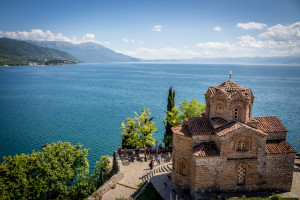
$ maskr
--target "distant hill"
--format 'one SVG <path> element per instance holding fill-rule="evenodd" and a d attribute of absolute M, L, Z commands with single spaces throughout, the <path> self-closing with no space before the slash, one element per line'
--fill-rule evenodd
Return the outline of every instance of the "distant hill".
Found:
<path fill-rule="evenodd" d="M 57 63 L 60 61 L 64 61 L 69 63 L 78 61 L 75 57 L 68 53 L 59 50 L 43 47 L 29 43 L 25 41 L 16 40 L 7 38 L 0 38 L 0 65 L 28 65 L 29 62 L 33 62 L 39 64 L 46 64 L 46 62 Z"/>
<path fill-rule="evenodd" d="M 73 44 L 68 42 L 54 41 L 29 41 L 30 43 L 41 46 L 56 49 L 67 52 L 73 55 L 81 61 L 90 63 L 109 62 L 133 62 L 138 61 L 140 60 L 120 53 L 117 53 L 101 45 L 94 43 L 91 42 L 78 44 Z"/>
<path fill-rule="evenodd" d="M 285 64 L 296 65 L 300 65 L 300 56 L 285 56 L 281 57 L 234 57 L 206 58 L 202 58 L 182 59 L 170 59 L 150 60 L 142 60 L 145 62 L 178 62 L 189 63 L 210 64 Z"/>

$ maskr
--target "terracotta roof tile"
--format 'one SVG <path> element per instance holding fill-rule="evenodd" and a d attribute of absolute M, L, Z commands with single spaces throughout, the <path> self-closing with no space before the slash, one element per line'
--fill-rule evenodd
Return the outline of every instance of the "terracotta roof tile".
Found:
<path fill-rule="evenodd" d="M 214 117 L 216 118 L 211 118 L 211 122 L 215 124 L 222 125 L 222 126 L 227 124 L 227 121 L 226 120 L 219 117 Z"/>
<path fill-rule="evenodd" d="M 247 123 L 259 123 L 258 120 L 257 120 L 254 118 L 249 118 L 247 121 Z"/>
<path fill-rule="evenodd" d="M 204 115 L 205 116 L 199 117 L 189 118 L 185 120 L 184 124 L 187 124 L 189 129 L 189 131 L 191 134 L 192 135 L 201 135 L 214 134 L 214 128 L 211 123 L 209 118 L 208 117 Z"/>
<path fill-rule="evenodd" d="M 205 143 L 201 143 L 201 144 L 194 147 L 193 148 L 193 152 L 195 156 L 203 157 L 210 156 L 220 156 L 220 152 L 218 148 L 214 142 L 203 142 Z"/>
<path fill-rule="evenodd" d="M 288 131 L 282 123 L 278 118 L 277 116 L 266 116 L 264 117 L 255 117 L 248 119 L 251 120 L 255 120 L 259 122 L 258 125 L 258 129 L 259 129 L 264 132 L 268 133 L 273 132 L 286 132 Z"/>
<path fill-rule="evenodd" d="M 238 129 L 242 128 L 246 128 L 251 129 L 254 131 L 263 135 L 267 135 L 266 133 L 262 132 L 262 131 L 249 126 L 242 123 L 238 121 L 234 121 L 224 126 L 220 127 L 216 129 L 215 130 L 214 132 L 219 136 L 221 136 L 226 135 L 226 134 Z"/>
<path fill-rule="evenodd" d="M 228 97 L 230 98 L 234 96 L 238 93 L 242 94 L 242 96 L 247 97 L 253 96 L 251 89 L 246 89 L 241 86 L 238 84 L 230 80 L 228 81 L 226 81 L 217 86 L 214 87 L 210 87 L 208 90 L 208 94 L 209 93 L 211 97 L 214 96 L 217 91 L 221 91 L 223 93 Z"/>
<path fill-rule="evenodd" d="M 187 126 L 188 125 L 179 125 L 181 126 L 176 126 L 171 128 L 171 129 L 173 132 L 174 133 L 180 135 L 191 137 L 191 135 Z"/>
<path fill-rule="evenodd" d="M 265 150 L 267 154 L 273 154 L 290 153 L 297 153 L 297 151 L 286 141 L 267 141 L 266 145 Z"/>

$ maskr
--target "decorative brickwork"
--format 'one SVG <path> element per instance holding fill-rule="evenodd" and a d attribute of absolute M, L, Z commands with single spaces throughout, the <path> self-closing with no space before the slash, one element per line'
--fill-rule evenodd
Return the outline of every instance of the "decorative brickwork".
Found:
<path fill-rule="evenodd" d="M 172 128 L 173 134 L 173 169 L 172 180 L 175 186 L 184 189 L 189 189 L 191 193 L 207 191 L 245 191 L 269 189 L 280 190 L 290 190 L 293 173 L 293 165 L 296 151 L 286 140 L 287 130 L 276 116 L 256 117 L 252 117 L 252 112 L 254 96 L 251 89 L 246 89 L 232 81 L 226 81 L 218 86 L 209 88 L 205 94 L 206 106 L 206 113 L 201 116 L 188 119 L 184 121 L 183 125 Z"/>

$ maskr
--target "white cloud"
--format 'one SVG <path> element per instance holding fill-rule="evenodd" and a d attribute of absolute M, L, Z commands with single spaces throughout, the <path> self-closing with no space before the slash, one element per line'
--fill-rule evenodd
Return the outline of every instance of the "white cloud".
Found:
<path fill-rule="evenodd" d="M 121 39 L 123 40 L 123 42 L 130 44 L 135 44 L 136 42 L 136 41 L 132 39 L 130 40 L 125 38 Z M 139 42 L 140 44 L 140 41 Z"/>
<path fill-rule="evenodd" d="M 240 28 L 248 30 L 251 29 L 265 29 L 263 28 L 267 27 L 267 25 L 263 23 L 249 22 L 247 23 L 238 23 L 236 26 Z"/>
<path fill-rule="evenodd" d="M 117 50 L 116 51 L 116 52 L 121 53 L 134 57 L 144 59 L 174 59 L 189 58 L 200 57 L 205 55 L 206 54 L 202 53 L 188 49 L 183 49 L 185 50 L 175 48 L 173 47 L 165 47 L 163 48 L 158 49 L 142 48 L 138 48 L 134 50 L 129 51 L 123 50 L 125 51 Z"/>
<path fill-rule="evenodd" d="M 89 41 L 93 41 L 95 39 L 95 35 L 93 34 L 88 33 L 86 34 L 82 37 L 82 40 Z"/>
<path fill-rule="evenodd" d="M 248 35 L 237 37 L 235 42 L 212 42 L 198 43 L 197 47 L 204 50 L 208 52 L 215 57 L 234 57 L 251 56 L 249 57 L 258 56 L 271 56 L 300 55 L 300 22 L 298 22 L 293 24 L 284 26 L 279 24 L 268 28 L 262 33 L 257 37 L 252 36 Z"/>
<path fill-rule="evenodd" d="M 144 44 L 144 41 L 138 41 L 139 44 L 142 45 Z"/>
<path fill-rule="evenodd" d="M 155 25 L 157 26 L 153 26 L 152 30 L 154 31 L 161 32 L 162 30 L 162 26 L 160 25 Z"/>
<path fill-rule="evenodd" d="M 299 22 L 286 26 L 279 24 L 268 28 L 267 31 L 259 35 L 259 37 L 266 39 L 270 39 L 278 41 L 299 41 L 300 39 L 300 22 Z"/>
<path fill-rule="evenodd" d="M 214 27 L 214 30 L 218 32 L 221 32 L 222 30 L 223 29 L 219 26 L 215 26 L 217 27 Z"/>
<path fill-rule="evenodd" d="M 3 37 L 3 31 L 0 30 L 0 38 Z"/>
<path fill-rule="evenodd" d="M 298 22 L 293 24 L 285 26 L 281 25 L 272 26 L 264 31 L 258 36 L 248 35 L 238 36 L 235 41 L 231 42 L 226 41 L 222 42 L 214 42 L 216 41 L 198 43 L 195 47 L 183 46 L 182 48 L 166 47 L 158 49 L 146 48 L 138 48 L 130 51 L 122 50 L 118 50 L 118 52 L 131 56 L 144 59 L 176 59 L 200 57 L 238 57 L 271 56 L 283 56 L 300 55 L 300 22 Z"/>
<path fill-rule="evenodd" d="M 1 31 L 2 33 L 0 36 L 4 37 L 8 37 L 14 39 L 25 40 L 29 40 L 48 41 L 59 41 L 70 42 L 76 44 L 86 42 L 92 42 L 99 43 L 99 42 L 95 40 L 95 35 L 90 33 L 84 34 L 79 41 L 75 35 L 71 38 L 65 36 L 61 33 L 57 33 L 56 35 L 50 31 L 48 30 L 44 31 L 40 29 L 33 29 L 30 31 L 23 31 L 9 32 Z"/>
<path fill-rule="evenodd" d="M 10 38 L 15 39 L 17 38 L 17 33 L 15 32 L 5 32 L 4 35 Z"/>
<path fill-rule="evenodd" d="M 244 36 L 238 37 L 239 41 L 237 43 L 240 47 L 255 48 L 260 48 L 264 47 L 264 42 L 262 41 L 257 41 L 255 38 L 248 35 Z"/>
<path fill-rule="evenodd" d="M 71 42 L 71 39 L 70 39 L 62 34 L 63 33 L 58 33 L 57 35 L 56 33 L 55 40 L 59 41 L 70 42 Z"/>
<path fill-rule="evenodd" d="M 128 39 L 124 38 L 123 39 L 122 38 L 123 42 L 128 43 L 130 43 Z"/>
<path fill-rule="evenodd" d="M 213 50 L 220 49 L 230 49 L 234 46 L 232 45 L 228 42 L 207 42 L 205 43 L 199 43 L 196 45 L 200 48 L 205 49 L 215 49 Z"/>

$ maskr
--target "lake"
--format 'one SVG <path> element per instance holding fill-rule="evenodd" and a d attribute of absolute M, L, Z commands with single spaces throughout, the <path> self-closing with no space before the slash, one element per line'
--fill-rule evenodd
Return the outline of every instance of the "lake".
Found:
<path fill-rule="evenodd" d="M 246 88 L 251 88 L 255 96 L 253 110 L 253 116 L 262 116 L 277 115 L 289 131 L 287 139 L 294 147 L 298 148 L 300 116 L 300 66 L 246 65 L 220 65 L 153 63 L 111 63 L 107 64 L 84 64 L 59 66 L 17 67 L 0 67 L 0 157 L 11 155 L 26 153 L 31 153 L 33 149 L 40 152 L 42 144 L 60 141 L 68 141 L 74 144 L 80 143 L 90 149 L 88 157 L 92 169 L 101 156 L 106 154 L 111 155 L 121 142 L 120 133 L 120 125 L 128 117 L 134 117 L 134 111 L 140 113 L 143 107 L 149 107 L 159 132 L 153 135 L 163 144 L 164 127 L 162 120 L 166 111 L 168 90 L 171 85 L 176 92 L 175 100 L 177 105 L 184 100 L 196 99 L 204 104 L 204 94 L 210 86 L 216 86 L 229 78 L 229 70 L 233 73 L 232 80 Z"/>

